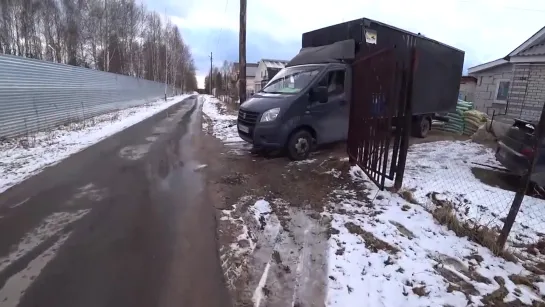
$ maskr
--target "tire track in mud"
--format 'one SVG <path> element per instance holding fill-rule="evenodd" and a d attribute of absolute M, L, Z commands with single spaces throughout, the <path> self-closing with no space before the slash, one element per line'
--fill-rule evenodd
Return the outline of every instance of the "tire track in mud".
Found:
<path fill-rule="evenodd" d="M 242 214 L 242 219 L 249 229 L 249 237 L 255 244 L 253 251 L 239 257 L 250 257 L 243 271 L 248 270 L 248 280 L 244 282 L 247 287 L 240 296 L 240 303 L 250 304 L 256 307 L 261 306 L 324 306 L 327 286 L 327 263 L 328 247 L 326 233 L 326 226 L 322 221 L 309 217 L 305 211 L 297 208 L 289 208 L 287 204 L 280 200 L 273 200 L 275 210 L 269 206 L 267 211 L 257 204 L 264 201 L 260 199 L 254 207 L 249 207 L 247 212 Z M 278 215 L 275 211 L 279 210 L 283 212 Z"/>

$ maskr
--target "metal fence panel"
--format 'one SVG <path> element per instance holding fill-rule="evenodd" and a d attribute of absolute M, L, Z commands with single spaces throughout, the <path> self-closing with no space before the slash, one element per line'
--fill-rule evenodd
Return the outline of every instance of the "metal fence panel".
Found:
<path fill-rule="evenodd" d="M 0 138 L 12 137 L 47 129 L 70 122 L 85 119 L 108 112 L 144 104 L 164 97 L 165 84 L 123 75 L 105 72 L 79 67 L 8 55 L 0 55 Z M 168 87 L 167 95 L 174 95 L 175 89 Z"/>

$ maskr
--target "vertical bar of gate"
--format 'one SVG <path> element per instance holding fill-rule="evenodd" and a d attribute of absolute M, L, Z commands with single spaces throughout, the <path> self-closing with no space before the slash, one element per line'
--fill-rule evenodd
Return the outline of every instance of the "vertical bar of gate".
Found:
<path fill-rule="evenodd" d="M 354 63 L 352 72 L 352 85 L 349 106 L 349 125 L 347 143 L 347 153 L 349 158 L 349 162 L 352 166 L 357 163 L 357 157 L 358 153 L 357 146 L 359 140 L 356 139 L 357 131 L 356 118 L 355 118 L 358 110 L 356 100 L 358 98 L 357 93 L 357 88 L 359 87 L 354 84 L 354 80 L 356 80 L 358 71 L 356 67 L 357 63 Z"/>
<path fill-rule="evenodd" d="M 417 54 L 416 53 L 416 49 L 413 47 L 411 51 L 411 57 L 408 74 L 407 75 L 407 89 L 406 94 L 405 112 L 403 122 L 403 133 L 401 141 L 401 146 L 400 150 L 399 163 L 396 172 L 396 176 L 394 184 L 394 189 L 399 190 L 402 186 L 405 167 L 406 165 L 406 161 L 409 144 L 410 131 L 412 123 L 412 94 L 414 74 Z"/>
<path fill-rule="evenodd" d="M 386 170 L 388 162 L 389 146 L 391 141 L 392 133 L 392 117 L 395 113 L 396 97 L 396 69 L 395 65 L 396 61 L 395 56 L 390 56 L 386 59 L 389 61 L 387 70 L 391 75 L 385 80 L 389 83 L 385 87 L 389 89 L 386 93 L 386 106 L 383 131 L 386 135 L 382 140 L 381 148 L 383 157 L 381 182 L 380 187 L 383 191 L 385 180 L 387 175 Z M 392 52 L 388 55 L 392 55 L 393 49 Z"/>
<path fill-rule="evenodd" d="M 534 154 L 528 169 L 521 180 L 522 184 L 518 189 L 504 224 L 497 242 L 498 247 L 503 249 L 521 206 L 523 199 L 530 183 L 531 175 L 533 173 L 537 159 L 538 159 L 542 141 L 545 136 L 545 104 L 544 104 L 537 129 L 534 138 L 533 148 Z"/>
<path fill-rule="evenodd" d="M 405 70 L 401 69 L 401 76 L 400 81 L 396 80 L 396 88 L 399 93 L 396 102 L 397 110 L 395 120 L 396 125 L 395 130 L 394 145 L 392 155 L 392 159 L 390 168 L 389 179 L 393 179 L 395 173 L 397 169 L 397 160 L 402 132 L 403 115 L 405 111 L 405 96 L 406 90 L 405 86 L 406 78 L 406 74 Z M 395 73 L 396 75 L 400 71 L 399 64 L 396 59 Z"/>
<path fill-rule="evenodd" d="M 373 128 L 369 123 L 370 120 L 369 115 L 370 111 L 369 106 L 372 105 L 366 101 L 372 98 L 372 93 L 369 92 L 370 87 L 370 83 L 374 81 L 365 79 L 367 78 L 362 78 L 363 80 L 362 84 L 363 88 L 361 92 L 363 97 L 362 105 L 362 109 L 364 133 L 362 133 L 363 141 L 362 158 L 361 163 L 365 166 L 366 170 L 370 168 L 370 143 L 372 138 Z M 368 61 L 361 62 L 368 64 L 363 68 L 366 70 L 373 68 L 366 66 L 372 64 Z M 366 74 L 362 74 L 362 77 L 366 77 Z"/>

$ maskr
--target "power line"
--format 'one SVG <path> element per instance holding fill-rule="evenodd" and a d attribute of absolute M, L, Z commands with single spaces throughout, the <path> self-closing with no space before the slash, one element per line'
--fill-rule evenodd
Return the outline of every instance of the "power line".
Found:
<path fill-rule="evenodd" d="M 524 11 L 541 13 L 545 13 L 545 10 L 541 9 L 535 9 L 516 7 L 507 6 L 497 5 L 493 4 L 495 7 L 505 9 L 519 10 Z M 476 4 L 474 3 L 479 2 L 481 1 L 471 0 L 458 0 L 458 2 Z"/>
<path fill-rule="evenodd" d="M 219 46 L 220 39 L 223 33 L 224 27 L 223 25 L 220 29 L 217 39 L 215 48 L 216 52 Z M 228 14 L 227 13 L 227 10 L 229 2 L 229 0 L 226 0 L 225 5 L 224 11 L 224 15 Z"/>

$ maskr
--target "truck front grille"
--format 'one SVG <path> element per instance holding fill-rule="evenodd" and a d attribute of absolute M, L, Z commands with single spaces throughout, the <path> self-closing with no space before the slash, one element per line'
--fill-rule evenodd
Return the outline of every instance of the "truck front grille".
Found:
<path fill-rule="evenodd" d="M 255 112 L 252 112 L 244 110 L 239 110 L 238 119 L 239 122 L 245 125 L 250 126 L 255 126 L 256 123 L 259 116 L 259 113 Z"/>

